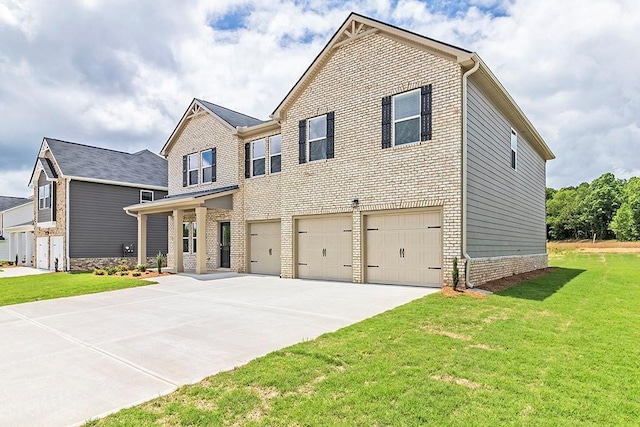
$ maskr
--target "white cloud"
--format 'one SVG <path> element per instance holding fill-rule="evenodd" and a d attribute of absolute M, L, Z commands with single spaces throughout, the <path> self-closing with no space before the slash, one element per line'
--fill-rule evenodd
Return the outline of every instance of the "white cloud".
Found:
<path fill-rule="evenodd" d="M 640 169 L 637 153 L 640 90 L 634 70 L 640 68 L 640 45 L 635 41 L 640 30 L 640 4 L 634 0 L 564 0 L 470 0 L 466 3 L 375 0 L 356 0 L 341 2 L 277 0 L 267 3 L 256 0 L 195 1 L 178 7 L 169 0 L 112 1 L 32 0 L 0 3 L 0 101 L 0 171 L 3 177 L 30 170 L 43 135 L 130 151 L 148 148 L 158 152 L 193 97 L 198 97 L 266 119 L 352 10 L 479 53 L 538 128 L 558 157 L 548 165 L 548 184 L 555 187 L 576 184 L 612 170 L 629 175 Z M 242 19 L 242 25 L 233 31 L 215 27 L 226 19 Z M 12 189 L 1 181 L 0 193 Z"/>
<path fill-rule="evenodd" d="M 7 196 L 24 197 L 28 197 L 33 194 L 33 190 L 27 186 L 31 173 L 31 169 L 27 168 L 21 168 L 23 169 L 9 170 L 0 170 L 0 195 Z"/>

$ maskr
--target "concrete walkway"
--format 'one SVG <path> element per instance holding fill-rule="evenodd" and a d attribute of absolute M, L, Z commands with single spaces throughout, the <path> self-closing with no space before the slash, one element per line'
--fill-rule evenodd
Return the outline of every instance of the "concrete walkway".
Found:
<path fill-rule="evenodd" d="M 181 385 L 196 382 L 209 375 L 236 367 L 267 353 L 348 325 L 436 291 L 435 289 L 294 280 L 248 275 L 215 274 L 203 276 L 182 275 L 159 277 L 157 285 L 82 296 L 0 307 L 0 425 L 61 426 L 81 424 L 85 421 L 169 393 Z"/>
<path fill-rule="evenodd" d="M 0 273 L 0 278 L 12 277 L 16 277 L 49 273 L 53 272 L 51 271 L 42 269 L 38 269 L 30 267 L 2 267 Z"/>

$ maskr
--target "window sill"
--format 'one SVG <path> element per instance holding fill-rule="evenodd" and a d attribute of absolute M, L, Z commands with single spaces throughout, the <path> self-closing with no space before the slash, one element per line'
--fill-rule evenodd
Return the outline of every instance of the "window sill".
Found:
<path fill-rule="evenodd" d="M 46 222 L 38 222 L 37 225 L 38 227 L 43 228 L 51 228 L 56 227 L 56 221 L 50 221 Z"/>
<path fill-rule="evenodd" d="M 412 147 L 421 145 L 425 142 L 428 142 L 426 141 L 419 141 L 415 142 L 398 145 L 396 145 L 394 144 L 392 148 L 395 149 L 401 149 L 407 147 Z"/>
<path fill-rule="evenodd" d="M 310 164 L 324 163 L 328 162 L 329 159 L 319 159 L 317 160 L 309 160 L 305 163 Z"/>

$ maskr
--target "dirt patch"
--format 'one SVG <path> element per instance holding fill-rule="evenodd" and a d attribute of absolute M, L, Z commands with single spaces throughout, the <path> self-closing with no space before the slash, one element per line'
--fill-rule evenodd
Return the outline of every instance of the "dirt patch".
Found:
<path fill-rule="evenodd" d="M 436 329 L 429 325 L 427 325 L 422 328 L 428 333 L 438 335 L 445 336 L 454 339 L 466 341 L 471 341 L 472 339 L 470 336 L 453 332 Z"/>
<path fill-rule="evenodd" d="M 475 298 L 485 298 L 486 294 L 480 292 L 476 292 L 471 289 L 465 289 L 455 290 L 450 286 L 445 286 L 441 289 L 440 293 L 444 296 L 448 298 L 454 298 L 458 297 L 462 295 L 466 295 Z"/>
<path fill-rule="evenodd" d="M 448 375 L 437 375 L 429 377 L 432 379 L 449 383 L 455 384 L 466 387 L 470 389 L 478 389 L 482 387 L 482 385 L 463 378 L 458 378 Z"/>
<path fill-rule="evenodd" d="M 547 274 L 558 269 L 557 267 L 550 267 L 506 277 L 488 282 L 477 286 L 477 288 L 494 292 L 498 292 L 509 288 L 522 282 L 536 278 Z"/>
<path fill-rule="evenodd" d="M 140 274 L 140 276 L 133 276 L 134 271 L 130 271 L 126 274 L 122 276 L 119 272 L 109 276 L 106 274 L 103 275 L 106 277 L 121 277 L 125 278 L 144 279 L 149 279 L 162 276 L 166 276 L 171 275 L 176 273 L 166 272 L 158 273 L 154 271 L 147 271 Z"/>
<path fill-rule="evenodd" d="M 589 252 L 640 252 L 640 241 L 628 242 L 622 242 L 614 240 L 607 240 L 594 242 L 591 240 L 574 240 L 570 241 L 555 241 L 546 243 L 549 249 L 574 249 L 583 250 Z"/>

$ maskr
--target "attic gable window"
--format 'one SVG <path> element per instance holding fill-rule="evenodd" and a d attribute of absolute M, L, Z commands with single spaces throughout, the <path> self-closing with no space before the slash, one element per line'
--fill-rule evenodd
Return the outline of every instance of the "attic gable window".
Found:
<path fill-rule="evenodd" d="M 153 202 L 154 200 L 154 191 L 148 190 L 140 190 L 140 203 L 144 203 Z"/>
<path fill-rule="evenodd" d="M 38 206 L 39 210 L 47 209 L 51 208 L 51 184 L 47 184 L 39 187 L 38 190 Z"/>

